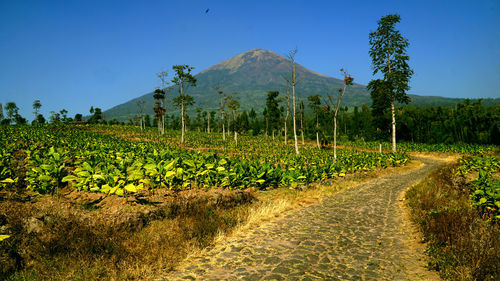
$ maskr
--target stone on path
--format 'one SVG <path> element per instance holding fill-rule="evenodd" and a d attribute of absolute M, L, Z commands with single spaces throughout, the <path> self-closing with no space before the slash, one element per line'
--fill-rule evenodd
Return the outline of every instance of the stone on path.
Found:
<path fill-rule="evenodd" d="M 408 247 L 409 237 L 403 223 L 401 206 L 398 200 L 409 187 L 421 180 L 431 171 L 437 167 L 438 162 L 424 159 L 418 159 L 426 164 L 423 168 L 400 174 L 393 174 L 350 188 L 324 199 L 321 203 L 300 209 L 274 221 L 264 224 L 236 237 L 232 237 L 221 246 L 215 247 L 205 256 L 198 259 L 191 260 L 189 264 L 168 275 L 164 280 L 421 280 L 438 279 L 437 274 L 428 272 L 422 267 L 425 263 L 423 255 Z"/>

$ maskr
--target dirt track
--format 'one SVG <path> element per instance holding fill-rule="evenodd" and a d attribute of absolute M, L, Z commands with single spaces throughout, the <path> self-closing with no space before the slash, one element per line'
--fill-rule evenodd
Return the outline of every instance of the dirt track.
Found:
<path fill-rule="evenodd" d="M 242 235 L 230 238 L 224 245 L 219 245 L 205 255 L 192 260 L 188 264 L 167 276 L 162 280 L 439 280 L 437 274 L 428 271 L 424 268 L 425 262 L 421 249 L 416 250 L 411 235 L 412 231 L 404 218 L 400 200 L 408 188 L 421 180 L 442 162 L 420 158 L 425 165 L 418 169 L 403 173 L 394 174 L 373 180 L 345 190 L 325 199 L 321 203 L 306 207 L 271 222 L 262 225 Z"/>

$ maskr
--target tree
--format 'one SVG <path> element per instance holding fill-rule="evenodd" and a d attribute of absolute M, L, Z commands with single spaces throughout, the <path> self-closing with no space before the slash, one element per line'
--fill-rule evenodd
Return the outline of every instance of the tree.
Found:
<path fill-rule="evenodd" d="M 207 116 L 208 120 L 207 121 L 207 129 L 208 133 L 211 133 L 211 129 L 210 124 L 211 120 L 214 120 L 215 122 L 216 115 L 216 111 L 210 111 Z"/>
<path fill-rule="evenodd" d="M 185 140 L 185 107 L 195 104 L 194 103 L 193 97 L 185 94 L 189 86 L 196 86 L 197 79 L 190 73 L 194 68 L 187 65 L 175 65 L 171 68 L 173 68 L 175 75 L 172 81 L 179 89 L 179 96 L 174 99 L 174 103 L 180 107 L 181 111 L 181 132 L 182 130 L 181 139 L 181 144 L 184 144 Z"/>
<path fill-rule="evenodd" d="M 25 118 L 18 114 L 16 114 L 15 117 L 15 119 L 14 119 L 17 125 L 18 124 L 26 124 L 27 122 L 27 120 Z"/>
<path fill-rule="evenodd" d="M 157 121 L 157 125 L 158 131 L 162 134 L 164 134 L 165 122 L 165 114 L 166 110 L 163 104 L 163 101 L 165 97 L 165 90 L 163 89 L 157 89 L 154 91 L 153 98 L 156 100 L 154 104 L 153 109 L 155 114 L 155 118 Z"/>
<path fill-rule="evenodd" d="M 149 115 L 150 114 L 146 114 L 145 116 L 144 123 L 145 127 L 151 127 L 151 119 Z"/>
<path fill-rule="evenodd" d="M 139 122 L 141 130 L 144 130 L 145 128 L 144 116 L 145 108 L 145 100 L 138 100 L 136 103 L 138 107 L 138 114 Z"/>
<path fill-rule="evenodd" d="M 249 130 L 250 126 L 248 115 L 247 111 L 245 109 L 238 117 L 238 122 L 237 120 L 238 127 L 241 132 L 246 132 Z"/>
<path fill-rule="evenodd" d="M 161 134 L 165 134 L 165 114 L 166 110 L 165 105 L 166 91 L 166 87 L 169 83 L 167 80 L 168 73 L 165 71 L 161 71 L 163 72 L 157 73 L 157 77 L 161 80 L 161 88 L 155 90 L 153 96 L 156 101 L 154 105 L 154 109 L 155 115 L 158 121 L 157 122 L 158 129 Z"/>
<path fill-rule="evenodd" d="M 198 107 L 195 109 L 196 113 L 195 122 L 195 126 L 199 132 L 201 131 L 201 127 L 204 126 L 204 121 L 202 108 L 200 107 Z"/>
<path fill-rule="evenodd" d="M 93 124 L 104 123 L 104 118 L 101 109 L 96 107 L 95 110 L 92 106 L 92 110 L 93 114 L 89 119 L 89 123 Z"/>
<path fill-rule="evenodd" d="M 280 112 L 277 98 L 279 95 L 279 91 L 269 91 L 268 94 L 266 101 L 266 107 L 264 113 L 264 115 L 266 119 L 266 136 L 267 134 L 267 130 L 271 129 L 273 138 L 274 139 L 275 130 L 279 127 L 280 116 Z"/>
<path fill-rule="evenodd" d="M 337 100 L 336 105 L 334 105 L 334 103 L 333 99 L 331 95 L 327 96 L 329 97 L 330 104 L 335 107 L 334 116 L 334 158 L 336 161 L 337 157 L 337 118 L 340 107 L 341 101 L 346 92 L 347 86 L 352 85 L 354 78 L 353 78 L 343 69 L 339 70 L 344 73 L 344 88 L 342 89 L 338 89 Z"/>
<path fill-rule="evenodd" d="M 308 96 L 309 103 L 309 107 L 314 111 L 316 119 L 316 123 L 315 127 L 316 133 L 316 141 L 318 149 L 320 149 L 321 148 L 319 138 L 319 115 L 321 108 L 321 96 L 317 95 L 314 95 Z"/>
<path fill-rule="evenodd" d="M 300 127 L 301 135 L 302 145 L 305 145 L 304 134 L 304 127 L 305 109 L 304 102 L 301 100 L 299 104 L 299 109 L 298 113 L 300 122 Z"/>
<path fill-rule="evenodd" d="M 227 115 L 225 111 L 226 104 L 231 98 L 231 96 L 228 96 L 223 92 L 221 87 L 219 83 L 215 88 L 219 96 L 220 102 L 219 108 L 218 109 L 220 113 L 221 118 L 222 128 L 223 139 L 224 141 L 226 140 L 225 131 L 225 122 Z"/>
<path fill-rule="evenodd" d="M 34 121 L 35 119 L 36 121 L 39 113 L 39 111 L 42 105 L 41 104 L 40 100 L 35 100 L 33 103 L 33 108 L 34 112 L 33 113 L 35 117 Z"/>
<path fill-rule="evenodd" d="M 376 129 L 375 137 L 379 142 L 379 152 L 382 152 L 381 143 L 386 137 L 387 132 L 389 127 L 388 120 L 385 116 L 387 111 L 391 106 L 391 100 L 388 95 L 389 91 L 388 87 L 390 87 L 388 82 L 379 79 L 369 82 L 368 87 L 372 100 L 372 108 L 373 124 Z"/>
<path fill-rule="evenodd" d="M 13 120 L 14 122 L 16 118 L 19 114 L 18 113 L 19 109 L 16 104 L 15 102 L 8 102 L 5 107 L 6 115 L 7 115 L 8 123 L 9 125 Z"/>
<path fill-rule="evenodd" d="M 383 75 L 383 79 L 372 80 L 368 85 L 369 90 L 376 89 L 376 91 L 385 91 L 384 95 L 377 94 L 378 98 L 386 98 L 390 103 L 392 123 L 392 151 L 396 153 L 396 124 L 394 102 L 407 103 L 411 100 L 406 93 L 410 88 L 408 83 L 414 71 L 408 65 L 409 56 L 405 54 L 409 44 L 407 39 L 403 37 L 399 31 L 395 29 L 395 25 L 402 20 L 398 14 L 383 16 L 378 22 L 378 26 L 377 30 L 369 34 L 369 40 L 371 47 L 369 53 L 372 59 L 373 75 L 377 74 L 380 71 Z"/>
<path fill-rule="evenodd" d="M 43 115 L 42 114 L 38 114 L 36 118 L 32 123 L 39 124 L 45 124 L 46 121 Z"/>
<path fill-rule="evenodd" d="M 50 123 L 55 124 L 60 123 L 61 121 L 60 117 L 60 113 L 58 113 L 54 111 L 50 111 L 51 116 L 50 117 Z"/>
<path fill-rule="evenodd" d="M 3 121 L 4 118 L 3 109 L 2 103 L 0 103 L 0 121 Z"/>
<path fill-rule="evenodd" d="M 67 113 L 69 112 L 65 109 L 61 109 L 63 110 L 60 110 L 60 115 L 62 118 L 62 122 L 66 123 L 67 121 L 68 123 Z"/>
<path fill-rule="evenodd" d="M 286 76 L 285 78 L 286 84 L 285 89 L 286 95 L 285 97 L 280 99 L 280 103 L 281 101 L 285 101 L 286 102 L 286 106 L 284 120 L 284 144 L 287 145 L 288 143 L 288 129 L 287 124 L 288 126 L 288 121 L 290 109 L 290 93 L 289 88 L 290 82 L 288 78 Z"/>
<path fill-rule="evenodd" d="M 75 113 L 74 120 L 74 121 L 81 122 L 83 118 L 83 115 L 79 113 L 77 113 L 76 115 Z"/>
<path fill-rule="evenodd" d="M 297 83 L 296 76 L 296 71 L 295 56 L 298 51 L 296 47 L 294 50 L 289 51 L 288 59 L 289 59 L 291 66 L 291 72 L 290 83 L 292 87 L 292 108 L 293 125 L 294 141 L 296 154 L 299 154 L 297 137 L 296 128 L 296 116 L 295 95 L 295 87 Z"/>
<path fill-rule="evenodd" d="M 260 123 L 257 119 L 257 114 L 253 108 L 252 108 L 249 113 L 248 115 L 251 121 L 250 126 L 253 135 L 257 135 L 259 133 L 260 129 Z"/>
<path fill-rule="evenodd" d="M 232 129 L 234 133 L 234 138 L 237 146 L 237 134 L 238 128 L 236 120 L 237 118 L 237 113 L 236 113 L 240 106 L 239 102 L 235 99 L 231 99 L 227 104 L 228 108 L 231 110 L 233 117 L 233 124 Z"/>

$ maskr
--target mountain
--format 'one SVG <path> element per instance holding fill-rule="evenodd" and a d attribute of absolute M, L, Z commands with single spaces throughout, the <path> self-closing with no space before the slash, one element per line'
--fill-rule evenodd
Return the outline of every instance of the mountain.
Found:
<path fill-rule="evenodd" d="M 201 107 L 205 110 L 215 110 L 218 106 L 219 98 L 215 88 L 218 84 L 226 94 L 231 95 L 236 92 L 233 96 L 238 99 L 242 110 L 254 108 L 257 112 L 261 112 L 264 107 L 268 91 L 280 91 L 280 95 L 285 96 L 285 77 L 289 75 L 290 63 L 286 58 L 271 51 L 259 49 L 253 49 L 221 62 L 197 74 L 197 86 L 188 88 L 187 94 L 194 96 L 195 106 L 191 108 L 191 113 L 195 107 Z M 307 96 L 319 94 L 326 98 L 327 94 L 335 93 L 337 89 L 343 87 L 343 81 L 314 72 L 296 63 L 297 82 L 296 93 L 298 100 L 304 100 L 307 106 Z M 145 101 L 146 114 L 153 115 L 153 94 L 152 92 L 116 106 L 104 112 L 106 119 L 116 118 L 123 121 L 131 118 L 138 113 L 137 101 Z M 349 89 L 342 101 L 343 106 L 360 106 L 364 104 L 371 104 L 371 98 L 364 85 L 354 84 Z M 421 106 L 435 105 L 452 106 L 463 99 L 451 99 L 440 97 L 427 97 L 411 95 L 412 105 Z M 170 99 L 179 94 L 173 86 L 166 97 Z"/>

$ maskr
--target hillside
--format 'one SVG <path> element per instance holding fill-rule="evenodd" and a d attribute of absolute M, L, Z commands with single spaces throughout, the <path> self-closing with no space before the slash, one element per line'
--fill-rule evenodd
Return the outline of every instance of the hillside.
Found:
<path fill-rule="evenodd" d="M 261 112 L 265 104 L 267 92 L 273 90 L 280 91 L 281 95 L 285 95 L 285 81 L 283 77 L 289 74 L 290 64 L 286 58 L 271 51 L 259 49 L 253 49 L 221 62 L 197 74 L 197 86 L 188 89 L 188 93 L 194 97 L 195 105 L 191 110 L 197 107 L 201 107 L 205 110 L 214 110 L 218 107 L 217 103 L 219 99 L 215 89 L 216 85 L 220 85 L 223 91 L 228 94 L 236 92 L 236 96 L 240 103 L 242 110 L 254 108 L 257 112 Z M 298 84 L 295 91 L 299 100 L 307 100 L 307 96 L 319 94 L 325 97 L 344 85 L 342 80 L 319 74 L 297 64 Z M 146 113 L 152 115 L 154 101 L 152 92 L 116 106 L 104 112 L 106 119 L 126 120 L 137 114 L 137 101 L 145 101 Z M 364 85 L 354 84 L 344 98 L 342 104 L 350 107 L 365 104 L 371 104 L 370 96 Z M 411 95 L 413 106 L 428 106 L 432 105 L 451 106 L 463 100 L 440 97 L 428 97 Z M 171 88 L 167 97 L 171 99 L 178 94 L 176 88 Z M 494 103 L 498 104 L 500 100 L 496 99 Z"/>

